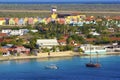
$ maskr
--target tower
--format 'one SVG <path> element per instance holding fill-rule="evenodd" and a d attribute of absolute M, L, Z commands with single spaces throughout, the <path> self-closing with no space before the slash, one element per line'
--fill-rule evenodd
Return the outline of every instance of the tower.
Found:
<path fill-rule="evenodd" d="M 56 6 L 52 6 L 51 13 L 54 14 L 52 13 L 57 13 L 57 7 Z"/>
<path fill-rule="evenodd" d="M 57 17 L 57 7 L 56 6 L 52 6 L 51 11 L 51 17 L 54 21 Z"/>

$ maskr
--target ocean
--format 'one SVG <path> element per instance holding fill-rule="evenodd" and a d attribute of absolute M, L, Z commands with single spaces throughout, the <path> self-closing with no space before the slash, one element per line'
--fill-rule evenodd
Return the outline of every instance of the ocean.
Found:
<path fill-rule="evenodd" d="M 99 68 L 89 68 L 84 65 L 89 62 L 89 58 L 87 57 L 69 57 L 53 58 L 35 59 L 16 60 L 4 61 L 0 61 L 0 80 L 120 80 L 120 56 L 102 56 L 104 57 L 99 57 L 99 62 L 101 63 L 101 67 Z M 58 69 L 47 69 L 44 67 L 52 64 L 58 66 Z M 92 58 L 92 61 L 96 61 L 96 57 Z"/>

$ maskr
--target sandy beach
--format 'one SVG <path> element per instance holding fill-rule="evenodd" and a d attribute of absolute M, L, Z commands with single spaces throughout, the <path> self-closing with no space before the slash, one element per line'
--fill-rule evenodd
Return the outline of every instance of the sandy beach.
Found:
<path fill-rule="evenodd" d="M 90 56 L 86 54 L 81 54 L 78 52 L 69 51 L 65 51 L 63 52 L 51 52 L 50 54 L 46 53 L 38 53 L 38 55 L 37 56 L 33 55 L 29 56 L 22 55 L 24 56 L 1 56 L 0 58 L 1 62 L 3 60 L 11 60 L 22 59 L 26 59 L 39 58 L 47 58 L 60 57 L 66 57 L 79 56 Z M 109 53 L 103 54 L 107 56 L 108 55 L 120 55 L 120 52 L 111 52 Z M 94 54 L 93 56 L 95 56 Z"/>
<path fill-rule="evenodd" d="M 38 55 L 37 56 L 33 55 L 29 56 L 2 56 L 1 55 L 0 60 L 9 60 L 22 59 L 27 59 L 38 58 L 42 58 L 55 57 L 69 57 L 81 55 L 79 53 L 71 51 L 66 51 L 62 52 L 51 52 L 49 56 L 48 53 L 38 53 Z"/>

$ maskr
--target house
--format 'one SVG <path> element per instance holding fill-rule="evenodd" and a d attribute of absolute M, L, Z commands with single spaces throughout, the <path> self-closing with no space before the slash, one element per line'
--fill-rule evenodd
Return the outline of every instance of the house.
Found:
<path fill-rule="evenodd" d="M 15 25 L 15 22 L 13 18 L 10 18 L 9 23 L 9 25 Z"/>
<path fill-rule="evenodd" d="M 24 53 L 29 54 L 30 53 L 30 49 L 28 48 L 23 47 L 25 46 L 13 46 L 12 49 L 13 47 L 15 52 L 16 51 L 18 53 Z"/>
<path fill-rule="evenodd" d="M 32 26 L 33 22 L 33 18 L 31 17 L 32 18 L 28 18 L 28 24 L 31 24 Z"/>
<path fill-rule="evenodd" d="M 0 48 L 0 54 L 1 52 L 3 56 L 9 56 L 10 54 L 10 52 L 5 48 Z"/>
<path fill-rule="evenodd" d="M 115 32 L 114 28 L 108 28 L 108 30 L 106 31 L 113 33 Z"/>
<path fill-rule="evenodd" d="M 65 18 L 58 18 L 58 20 L 57 20 L 59 24 L 65 24 Z"/>
<path fill-rule="evenodd" d="M 0 18 L 0 25 L 4 25 L 5 23 L 5 19 L 4 18 Z"/>
<path fill-rule="evenodd" d="M 19 19 L 17 18 L 15 18 L 14 21 L 15 21 L 15 25 L 19 25 L 18 24 Z"/>
<path fill-rule="evenodd" d="M 30 31 L 26 29 L 13 30 L 9 29 L 4 29 L 3 28 L 2 33 L 5 33 L 9 35 L 23 35 L 27 33 L 28 32 Z"/>
<path fill-rule="evenodd" d="M 38 19 L 36 18 L 33 19 L 33 24 L 37 23 L 38 21 Z"/>
<path fill-rule="evenodd" d="M 62 40 L 58 40 L 59 45 L 65 46 L 67 43 L 65 39 L 60 39 Z"/>
<path fill-rule="evenodd" d="M 8 50 L 10 54 L 16 55 L 18 52 L 19 54 L 22 53 L 29 54 L 30 53 L 30 49 L 28 48 L 23 47 L 25 46 L 15 46 L 11 44 L 7 44 L 7 45 L 2 47 L 5 51 L 6 49 L 6 53 Z"/>
<path fill-rule="evenodd" d="M 23 35 L 22 31 L 20 30 L 13 30 L 8 34 L 11 35 Z"/>
<path fill-rule="evenodd" d="M 2 31 L 0 32 L 8 34 L 13 30 L 9 29 L 2 29 Z"/>
<path fill-rule="evenodd" d="M 9 18 L 5 18 L 5 25 L 9 25 Z"/>
<path fill-rule="evenodd" d="M 90 34 L 92 34 L 94 36 L 99 36 L 100 34 L 95 31 L 96 32 L 90 32 Z"/>
<path fill-rule="evenodd" d="M 24 25 L 25 23 L 24 24 L 24 19 L 22 18 L 20 18 L 18 22 L 18 25 Z"/>
<path fill-rule="evenodd" d="M 24 23 L 26 26 L 28 23 L 28 18 L 26 17 L 25 16 L 23 24 Z"/>
<path fill-rule="evenodd" d="M 39 48 L 49 48 L 49 49 L 53 47 L 54 46 L 58 46 L 59 45 L 56 39 L 38 39 L 36 43 L 37 44 Z"/>
<path fill-rule="evenodd" d="M 31 30 L 31 32 L 35 33 L 39 31 L 35 29 L 36 30 Z"/>
<path fill-rule="evenodd" d="M 80 46 L 80 49 L 82 49 L 82 52 L 85 54 L 92 54 L 90 55 L 95 54 L 106 54 L 106 48 L 105 50 L 104 46 L 95 45 L 89 44 L 84 44 Z"/>

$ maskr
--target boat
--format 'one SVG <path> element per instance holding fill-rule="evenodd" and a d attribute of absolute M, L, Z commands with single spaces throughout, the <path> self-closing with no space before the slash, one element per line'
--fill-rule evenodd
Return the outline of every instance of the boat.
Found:
<path fill-rule="evenodd" d="M 98 61 L 98 52 L 96 50 L 97 58 L 97 62 L 95 63 L 92 62 L 91 57 L 91 44 L 90 47 L 90 62 L 86 64 L 86 67 L 94 67 L 98 68 L 101 67 L 100 63 Z"/>
<path fill-rule="evenodd" d="M 50 65 L 46 66 L 45 65 L 45 69 L 58 69 L 58 66 L 57 66 L 53 64 Z"/>
<path fill-rule="evenodd" d="M 100 67 L 101 65 L 97 63 L 88 63 L 87 62 L 86 67 Z"/>

